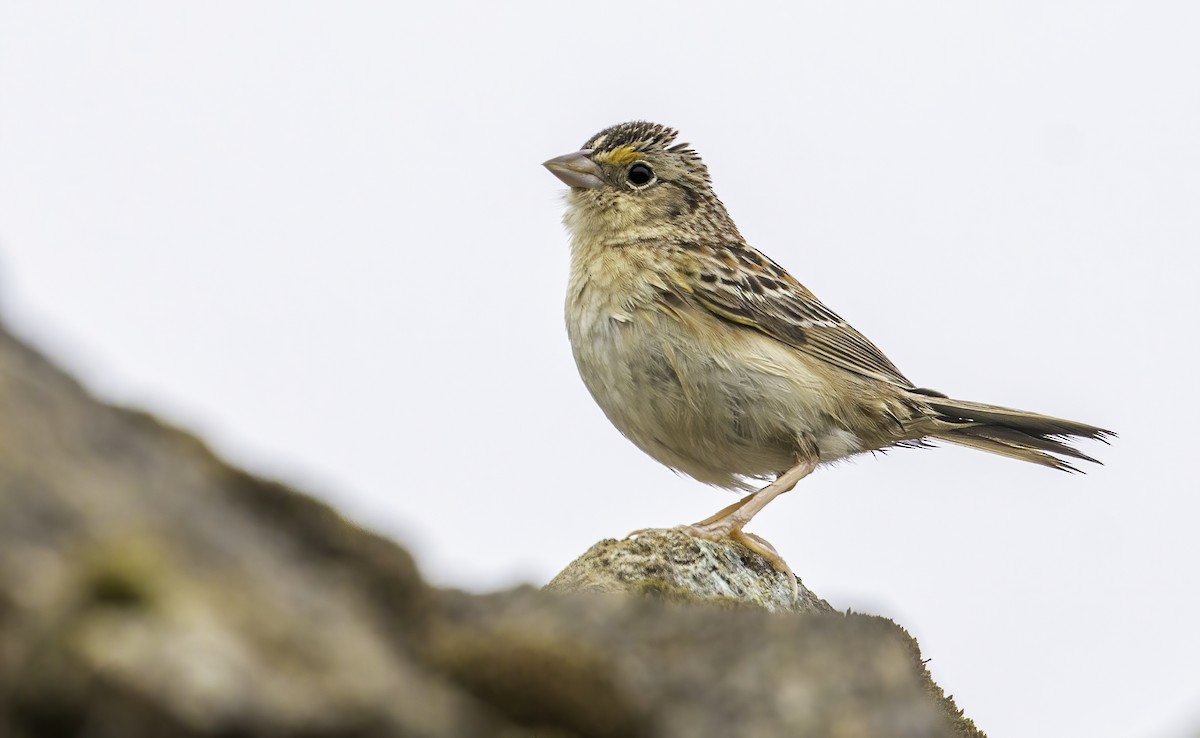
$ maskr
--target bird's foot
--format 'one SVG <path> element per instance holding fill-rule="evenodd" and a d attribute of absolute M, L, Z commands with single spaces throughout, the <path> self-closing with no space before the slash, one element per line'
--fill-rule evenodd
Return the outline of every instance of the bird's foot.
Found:
<path fill-rule="evenodd" d="M 773 545 L 760 536 L 746 532 L 732 520 L 726 519 L 713 522 L 705 521 L 696 524 L 678 526 L 677 530 L 684 532 L 693 537 L 714 542 L 725 540 L 732 540 L 742 545 L 766 559 L 778 571 L 786 576 L 790 586 L 793 604 L 798 601 L 798 581 L 792 569 L 778 552 Z"/>

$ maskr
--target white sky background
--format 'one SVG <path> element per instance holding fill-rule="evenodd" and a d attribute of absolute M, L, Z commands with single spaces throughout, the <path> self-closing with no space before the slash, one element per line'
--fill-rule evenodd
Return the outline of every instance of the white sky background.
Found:
<path fill-rule="evenodd" d="M 1076 478 L 967 450 L 902 451 L 822 470 L 768 508 L 751 528 L 777 545 L 809 586 L 837 607 L 891 615 L 918 637 L 937 681 L 993 736 L 1185 736 L 1200 723 L 1196 388 L 1197 254 L 1200 214 L 1200 5 L 1144 2 L 805 3 L 783 10 L 692 4 L 453 4 L 240 2 L 0 3 L 0 300 L 6 320 L 109 398 L 151 408 L 206 437 L 235 461 L 318 491 L 353 517 L 410 545 L 433 582 L 480 590 L 545 580 L 598 539 L 705 518 L 733 497 L 672 474 L 622 439 L 594 405 L 574 370 L 561 317 L 568 256 L 559 182 L 539 166 L 610 124 L 639 117 L 674 125 L 700 151 L 742 232 L 881 346 L 913 381 L 968 399 L 1012 405 L 1104 425 L 1122 433 L 1113 447 L 1090 447 L 1108 465 Z"/>

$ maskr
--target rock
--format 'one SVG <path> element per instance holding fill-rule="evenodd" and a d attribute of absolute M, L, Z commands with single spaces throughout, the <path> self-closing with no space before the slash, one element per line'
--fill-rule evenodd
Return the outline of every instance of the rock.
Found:
<path fill-rule="evenodd" d="M 656 593 L 682 599 L 720 603 L 733 602 L 756 605 L 773 612 L 832 612 L 833 608 L 797 581 L 798 594 L 795 598 L 787 578 L 762 557 L 734 542 L 715 543 L 694 538 L 674 529 L 640 530 L 636 537 L 600 541 L 560 573 L 545 587 L 547 591 Z"/>
<path fill-rule="evenodd" d="M 647 736 L 680 737 L 777 736 L 850 737 L 981 736 L 928 679 L 914 641 L 896 625 L 882 618 L 838 613 L 818 615 L 777 615 L 755 606 L 722 607 L 598 593 L 548 595 L 531 591 L 483 598 L 464 598 L 448 606 L 431 647 L 430 661 L 465 688 L 518 723 L 574 736 Z"/>
<path fill-rule="evenodd" d="M 198 440 L 143 413 L 100 404 L 70 378 L 0 328 L 0 737 L 391 735 L 454 736 L 499 734 L 505 725 L 457 687 L 408 656 L 433 607 L 434 594 L 420 579 L 410 555 L 392 543 L 351 525 L 326 506 L 281 485 L 256 478 L 221 462 Z"/>
<path fill-rule="evenodd" d="M 599 738 L 610 736 L 981 736 L 929 679 L 914 642 L 897 626 L 880 618 L 837 613 L 805 589 L 796 613 L 783 606 L 787 586 L 765 562 L 738 546 L 700 544 L 671 531 L 597 545 L 543 591 L 526 588 L 480 596 L 431 588 L 422 581 L 409 554 L 392 542 L 348 522 L 327 506 L 276 482 L 262 480 L 225 464 L 198 440 L 143 413 L 101 404 L 63 373 L 0 327 L 0 737 L 9 738 L 441 736 Z"/>

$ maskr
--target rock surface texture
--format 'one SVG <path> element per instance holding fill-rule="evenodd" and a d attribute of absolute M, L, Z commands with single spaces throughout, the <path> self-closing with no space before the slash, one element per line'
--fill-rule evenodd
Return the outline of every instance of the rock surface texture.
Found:
<path fill-rule="evenodd" d="M 193 437 L 144 414 L 99 403 L 69 377 L 0 327 L 0 736 L 7 738 L 83 738 L 307 736 L 547 737 L 981 736 L 928 677 L 913 640 L 890 620 L 837 613 L 805 588 L 794 607 L 787 584 L 767 563 L 740 547 L 701 543 L 671 531 L 597 545 L 541 591 L 527 588 L 480 596 L 435 589 L 422 582 L 411 557 L 400 546 L 347 522 L 319 501 L 229 467 Z"/>
<path fill-rule="evenodd" d="M 797 581 L 798 592 L 795 596 L 785 575 L 777 571 L 762 557 L 735 543 L 715 543 L 694 538 L 674 529 L 651 529 L 622 540 L 604 540 L 594 546 L 560 573 L 544 588 L 548 591 L 571 592 L 617 592 L 670 594 L 695 601 L 753 604 L 772 612 L 831 613 L 833 608 Z"/>

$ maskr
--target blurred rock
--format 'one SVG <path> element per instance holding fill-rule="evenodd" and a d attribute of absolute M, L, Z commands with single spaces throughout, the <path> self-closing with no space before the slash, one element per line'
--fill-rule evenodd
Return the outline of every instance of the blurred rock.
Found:
<path fill-rule="evenodd" d="M 740 547 L 702 544 L 675 533 L 651 534 L 631 542 L 604 542 L 589 552 L 591 575 L 577 561 L 544 592 L 526 588 L 482 597 L 432 589 L 421 581 L 410 555 L 393 543 L 355 526 L 312 498 L 229 467 L 193 437 L 144 414 L 99 403 L 70 378 L 0 328 L 0 736 L 7 738 L 123 738 L 187 736 L 495 736 L 499 737 L 714 736 L 981 736 L 929 679 L 912 638 L 886 619 L 829 612 L 828 605 L 803 589 L 802 614 L 779 612 L 781 580 L 768 564 Z"/>

